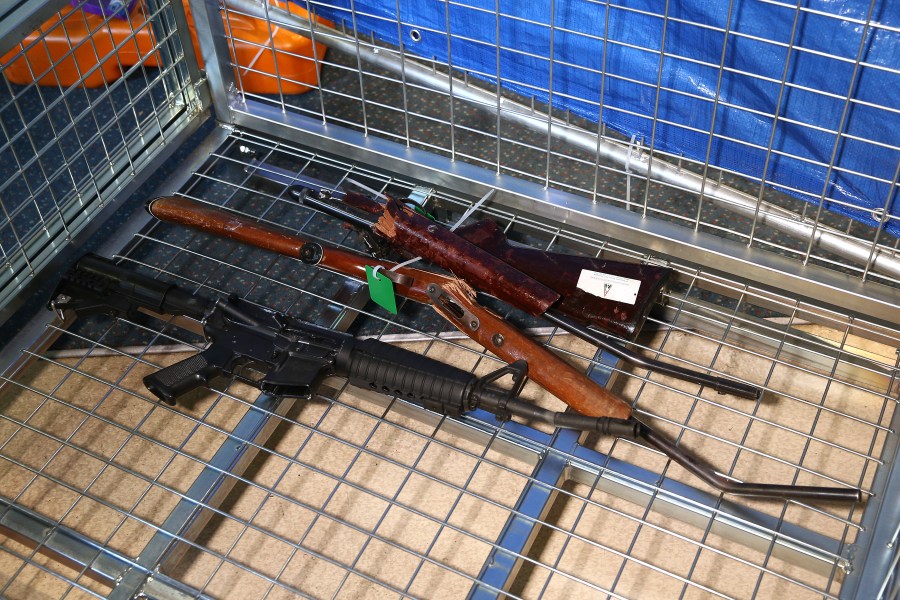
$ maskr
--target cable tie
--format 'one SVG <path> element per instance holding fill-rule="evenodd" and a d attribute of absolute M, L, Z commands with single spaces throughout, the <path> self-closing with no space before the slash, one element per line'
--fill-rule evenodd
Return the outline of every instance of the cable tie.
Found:
<path fill-rule="evenodd" d="M 456 223 L 450 227 L 450 231 L 454 231 L 456 229 L 485 202 L 494 196 L 497 190 L 492 188 L 474 204 L 468 208 Z"/>

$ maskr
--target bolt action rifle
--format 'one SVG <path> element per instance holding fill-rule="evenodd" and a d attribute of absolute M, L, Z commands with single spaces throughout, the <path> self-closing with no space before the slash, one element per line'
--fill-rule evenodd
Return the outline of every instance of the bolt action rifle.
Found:
<path fill-rule="evenodd" d="M 172 284 L 130 270 L 97 255 L 86 255 L 62 278 L 48 306 L 64 319 L 70 310 L 77 315 L 100 314 L 133 318 L 136 312 L 184 317 L 198 321 L 209 344 L 199 353 L 144 377 L 143 384 L 163 402 L 174 405 L 178 398 L 222 375 L 238 379 L 272 395 L 310 398 L 327 376 L 346 377 L 351 385 L 388 394 L 420 404 L 431 411 L 456 416 L 479 407 L 498 416 L 501 421 L 513 417 L 548 423 L 554 426 L 639 440 L 665 453 L 715 487 L 725 492 L 745 495 L 830 500 L 860 501 L 860 489 L 764 484 L 736 482 L 719 475 L 634 418 L 598 417 L 546 410 L 517 398 L 526 380 L 528 364 L 522 359 L 480 378 L 472 373 L 374 339 L 359 340 L 347 333 L 326 329 L 235 297 L 209 299 L 194 295 Z M 497 382 L 508 374 L 514 380 L 510 388 L 500 387 Z"/>
<path fill-rule="evenodd" d="M 628 337 L 633 335 L 670 279 L 673 270 L 658 266 L 560 254 L 511 244 L 494 220 L 481 220 L 455 229 L 442 226 L 424 215 L 422 208 L 388 197 L 384 204 L 368 196 L 352 191 L 331 191 L 293 185 L 288 192 L 305 205 L 342 219 L 361 230 L 368 241 L 375 253 L 383 252 L 385 246 L 399 249 L 409 256 L 417 256 L 453 273 L 477 289 L 492 295 L 530 314 L 541 317 L 564 330 L 630 363 L 683 380 L 707 386 L 719 393 L 754 399 L 761 397 L 761 390 L 755 386 L 727 378 L 713 376 L 646 357 L 619 344 L 586 324 Z M 334 199 L 339 199 L 358 212 L 354 215 L 335 206 Z"/>

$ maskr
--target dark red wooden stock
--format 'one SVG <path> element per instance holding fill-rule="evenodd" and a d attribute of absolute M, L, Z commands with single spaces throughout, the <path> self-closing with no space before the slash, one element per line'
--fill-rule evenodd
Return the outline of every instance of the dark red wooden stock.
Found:
<path fill-rule="evenodd" d="M 550 252 L 511 244 L 496 222 L 491 220 L 482 220 L 456 230 L 457 235 L 559 293 L 561 298 L 552 308 L 585 324 L 593 324 L 624 337 L 632 337 L 672 276 L 671 268 L 637 263 L 631 263 Z M 584 270 L 596 272 L 641 281 L 634 304 L 606 299 L 577 288 L 579 274 Z"/>
<path fill-rule="evenodd" d="M 423 257 L 430 262 L 451 272 L 471 285 L 529 313 L 536 316 L 542 315 L 560 299 L 560 294 L 521 272 L 489 253 L 459 237 L 454 232 L 403 206 L 394 200 L 388 200 L 384 211 L 375 226 L 376 231 L 411 255 Z"/>

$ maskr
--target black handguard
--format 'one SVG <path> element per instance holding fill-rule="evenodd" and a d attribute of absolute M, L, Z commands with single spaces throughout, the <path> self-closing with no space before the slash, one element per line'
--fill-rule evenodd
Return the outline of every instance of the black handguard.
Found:
<path fill-rule="evenodd" d="M 439 413 L 455 416 L 480 407 L 505 420 L 515 416 L 563 427 L 633 437 L 639 434 L 636 422 L 553 412 L 517 399 L 527 377 L 527 363 L 519 361 L 480 378 L 470 372 L 374 339 L 358 340 L 352 336 L 290 317 L 233 296 L 213 301 L 189 294 L 180 288 L 124 268 L 107 259 L 88 254 L 66 274 L 56 290 L 49 307 L 62 314 L 70 310 L 78 314 L 102 313 L 125 317 L 143 308 L 159 314 L 183 315 L 200 321 L 209 346 L 199 353 L 145 377 L 143 381 L 148 390 L 164 402 L 174 405 L 178 398 L 220 376 L 232 377 L 250 384 L 267 393 L 280 396 L 308 397 L 315 393 L 324 377 L 334 375 L 347 378 L 351 385 L 402 398 Z M 507 389 L 495 383 L 509 374 L 513 384 Z"/>

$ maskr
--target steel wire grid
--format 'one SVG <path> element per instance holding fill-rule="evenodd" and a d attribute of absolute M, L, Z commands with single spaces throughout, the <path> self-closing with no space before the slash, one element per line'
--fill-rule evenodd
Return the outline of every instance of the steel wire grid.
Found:
<path fill-rule="evenodd" d="M 0 192 L 3 210 L 0 220 L 0 258 L 2 262 L 0 307 L 6 306 L 54 256 L 133 183 L 135 176 L 180 142 L 189 123 L 197 118 L 202 102 L 193 84 L 197 71 L 184 56 L 193 57 L 193 49 L 183 49 L 172 6 L 164 2 L 142 2 L 134 12 L 143 21 L 121 21 L 123 36 L 113 37 L 107 26 L 116 18 L 93 16 L 60 2 L 31 7 L 42 16 L 31 26 L 42 28 L 28 37 L 5 36 L 0 43 L 0 69 L 4 74 L 0 96 Z"/>
<path fill-rule="evenodd" d="M 549 16 L 545 21 L 527 19 L 505 10 L 502 2 L 489 9 L 467 2 L 444 2 L 446 28 L 450 28 L 449 10 L 470 11 L 472 19 L 496 20 L 498 32 L 502 24 L 519 23 L 547 33 L 551 42 L 543 57 L 507 44 L 493 47 L 499 54 L 524 55 L 544 62 L 551 82 L 554 67 L 583 73 L 603 83 L 608 79 L 623 79 L 642 88 L 653 107 L 651 116 L 554 90 L 551 83 L 541 89 L 518 79 L 516 72 L 499 72 L 500 88 L 483 82 L 496 80 L 494 74 L 457 68 L 452 50 L 462 41 L 491 49 L 491 41 L 472 39 L 465 30 L 446 33 L 422 23 L 419 15 L 401 13 L 401 3 L 385 3 L 379 11 L 365 12 L 354 3 L 311 2 L 314 11 L 329 9 L 343 18 L 338 30 L 255 0 L 224 1 L 225 39 L 232 45 L 243 39 L 226 25 L 231 15 L 257 15 L 269 19 L 274 27 L 301 32 L 324 45 L 310 58 L 333 73 L 320 82 L 315 95 L 257 94 L 243 84 L 247 75 L 275 78 L 279 75 L 232 63 L 222 68 L 223 101 L 236 114 L 260 115 L 260 106 L 350 128 L 558 189 L 746 244 L 893 286 L 900 278 L 896 239 L 881 229 L 895 218 L 889 211 L 897 187 L 900 166 L 887 173 L 854 174 L 888 186 L 883 207 L 872 212 L 883 227 L 873 228 L 823 209 L 825 201 L 850 207 L 823 191 L 817 194 L 771 183 L 765 175 L 772 157 L 783 155 L 822 167 L 829 174 L 842 171 L 834 151 L 826 162 L 783 152 L 774 147 L 777 127 L 773 126 L 766 145 L 728 138 L 747 151 L 764 151 L 766 168 L 758 176 L 723 171 L 708 162 L 713 140 L 726 137 L 717 130 L 716 111 L 752 112 L 762 119 L 815 134 L 833 135 L 836 141 L 853 140 L 877 153 L 897 153 L 900 145 L 865 139 L 846 131 L 848 110 L 860 104 L 881 111 L 886 123 L 896 122 L 900 108 L 892 96 L 871 102 L 853 97 L 853 84 L 844 96 L 788 81 L 789 61 L 780 80 L 727 65 L 725 47 L 718 65 L 665 51 L 665 31 L 669 25 L 722 36 L 725 45 L 745 43 L 784 49 L 789 56 L 820 55 L 854 67 L 853 81 L 869 70 L 898 75 L 898 66 L 867 63 L 860 54 L 849 57 L 802 46 L 797 40 L 798 15 L 814 14 L 820 19 L 837 20 L 883 38 L 897 37 L 897 30 L 870 13 L 864 21 L 801 6 L 770 2 L 793 27 L 789 42 L 669 16 L 668 3 L 660 4 L 657 14 L 614 2 L 601 3 L 610 11 L 656 17 L 662 25 L 662 42 L 649 34 L 643 45 L 607 38 L 601 22 L 596 35 L 564 29 Z M 603 47 L 618 45 L 667 61 L 689 61 L 722 73 L 735 73 L 782 90 L 772 113 L 709 98 L 712 121 L 701 129 L 659 119 L 658 105 L 661 95 L 702 100 L 698 94 L 669 86 L 653 73 L 637 73 L 629 78 L 605 70 L 603 56 L 593 68 L 554 56 L 553 38 L 564 34 L 606 40 Z M 576 100 L 599 111 L 624 113 L 663 126 L 708 135 L 706 161 L 694 162 L 656 147 L 655 140 L 621 136 L 594 123 L 503 90 L 511 84 L 555 97 Z M 791 92 L 834 98 L 843 102 L 844 114 L 837 124 L 801 122 L 779 113 L 782 97 Z M 415 56 L 417 35 L 446 36 L 449 60 Z M 357 24 L 364 19 L 396 32 L 401 48 L 374 41 L 374 33 Z M 296 61 L 305 59 L 280 50 L 273 41 L 259 50 Z M 239 115 L 224 117 L 244 124 Z"/>
<path fill-rule="evenodd" d="M 3 543 L 0 594 L 20 598 L 41 589 L 48 597 L 209 595 L 214 597 L 481 596 L 739 597 L 867 595 L 888 581 L 863 577 L 868 565 L 890 560 L 876 540 L 893 533 L 871 525 L 881 502 L 896 444 L 897 331 L 679 265 L 679 282 L 636 347 L 666 360 L 742 377 L 766 388 L 763 402 L 737 400 L 624 366 L 552 330 L 536 329 L 549 343 L 634 402 L 636 411 L 717 467 L 735 477 L 804 483 L 833 481 L 862 486 L 868 501 L 859 507 L 723 499 L 654 452 L 622 440 L 579 439 L 571 433 L 498 422 L 480 411 L 456 421 L 335 381 L 309 402 L 289 404 L 234 384 L 190 397 L 174 409 L 155 402 L 139 382 L 143 375 L 180 357 L 171 346 L 198 348 L 199 338 L 162 322 L 97 319 L 64 330 L 54 323 L 3 379 L 0 440 Z M 491 370 L 496 359 L 465 343 L 426 308 L 405 303 L 397 317 L 354 303 L 344 279 L 289 260 L 164 224 L 150 222 L 118 251 L 124 263 L 208 294 L 233 292 L 292 314 L 346 327 L 341 308 L 360 312 L 354 329 L 481 373 Z M 415 182 L 256 136 L 219 131 L 211 152 L 185 166 L 193 172 L 179 193 L 231 208 L 329 242 L 357 248 L 353 234 L 290 200 L 285 185 L 306 176 L 338 183 L 349 178 L 381 191 L 414 190 Z M 512 237 L 556 250 L 646 259 L 642 252 L 488 206 L 479 212 L 502 222 Z M 429 206 L 452 219 L 473 201 L 442 192 L 430 195 Z M 527 397 L 558 409 L 562 404 L 528 388 Z M 860 333 L 893 343 L 867 346 Z M 525 327 L 541 326 L 517 314 L 507 315 Z"/>
<path fill-rule="evenodd" d="M 334 382 L 308 403 L 289 403 L 234 385 L 194 397 L 174 409 L 153 402 L 140 377 L 198 348 L 201 339 L 167 323 L 93 320 L 69 328 L 33 326 L 3 352 L 4 359 L 28 347 L 3 375 L 0 408 L 0 596 L 23 597 L 323 596 L 508 597 L 562 596 L 657 597 L 896 597 L 897 477 L 890 475 L 897 452 L 897 329 L 889 323 L 783 293 L 697 265 L 693 260 L 656 254 L 498 202 L 480 209 L 525 244 L 585 254 L 669 262 L 681 275 L 634 347 L 665 360 L 748 379 L 767 389 L 762 403 L 735 400 L 622 365 L 520 314 L 507 315 L 632 401 L 637 412 L 725 473 L 738 478 L 859 485 L 867 492 L 866 504 L 851 507 L 741 501 L 719 497 L 655 453 L 622 440 L 598 439 L 497 421 L 480 412 L 456 421 Z M 295 117 L 333 124 L 597 201 L 893 286 L 900 276 L 875 267 L 895 259 L 896 245 L 861 225 L 777 193 L 763 180 L 747 181 L 661 153 L 651 140 L 625 139 L 549 107 L 557 120 L 495 88 L 481 89 L 449 65 L 429 63 L 421 80 L 412 60 L 349 30 L 313 29 L 330 50 L 304 58 L 246 39 L 228 21 L 254 5 L 229 0 L 223 10 L 209 2 L 194 5 L 212 98 L 224 126 L 184 168 L 178 193 L 222 205 L 334 243 L 356 247 L 355 238 L 328 219 L 290 203 L 284 185 L 303 175 L 338 185 L 350 178 L 382 191 L 426 197 L 451 221 L 474 201 L 469 187 L 432 189 L 388 153 L 397 170 L 275 142 L 276 137 L 315 142 Z M 105 119 L 100 100 L 87 100 L 89 112 L 70 108 L 85 90 L 11 86 L 5 114 L 21 115 L 30 98 L 42 98 L 37 118 L 3 119 L 6 136 L 33 147 L 9 144 L 7 189 L 59 190 L 58 198 L 81 198 L 74 216 L 91 220 L 90 198 L 123 195 L 133 172 L 152 172 L 158 146 L 177 144 L 179 126 L 197 120 L 203 95 L 177 4 L 147 9 L 165 65 L 158 75 L 141 63 L 97 93 L 117 117 Z M 146 220 L 129 223 L 104 248 L 132 266 L 208 293 L 232 292 L 280 310 L 410 347 L 482 374 L 496 360 L 465 343 L 426 308 L 407 303 L 396 317 L 363 308 L 355 285 L 303 265 Z M 249 74 L 289 84 L 284 74 L 232 63 L 238 40 L 285 59 L 314 60 L 322 67 L 321 81 L 309 95 L 256 94 L 244 82 Z M 41 202 L 13 204 L 4 192 L 5 228 L 21 236 L 16 257 L 37 267 L 63 247 L 49 235 L 25 244 Z M 750 194 L 750 215 L 723 209 L 720 182 Z M 61 142 L 68 130 L 52 119 L 57 107 L 66 107 L 75 132 L 88 129 L 71 155 Z M 660 157 L 705 179 L 659 183 Z M 813 241 L 825 232 L 839 248 L 861 242 L 864 256 L 858 263 Z M 270 30 L 309 27 L 309 17 L 285 23 L 276 7 L 269 7 Z M 806 217 L 799 232 L 786 230 L 777 204 Z M 624 144 L 620 161 L 601 154 L 606 141 Z M 527 396 L 548 407 L 562 406 L 531 387 Z M 862 25 L 890 36 L 897 32 L 871 20 Z M 669 92 L 657 81 L 644 84 L 651 93 Z M 60 177 L 32 178 L 30 166 Z M 896 187 L 897 171 L 876 176 Z"/>

